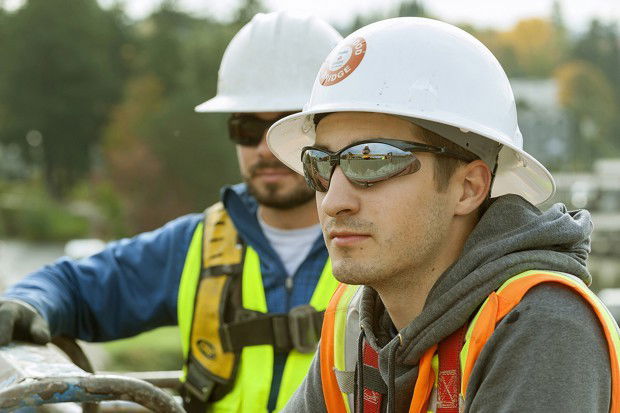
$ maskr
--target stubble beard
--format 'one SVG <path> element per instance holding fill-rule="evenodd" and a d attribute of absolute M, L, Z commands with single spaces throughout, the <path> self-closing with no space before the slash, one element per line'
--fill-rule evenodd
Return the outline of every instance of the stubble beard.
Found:
<path fill-rule="evenodd" d="M 272 162 L 262 161 L 255 165 L 244 178 L 250 194 L 254 197 L 259 204 L 271 208 L 282 210 L 289 210 L 308 203 L 315 199 L 315 191 L 308 187 L 301 176 L 297 176 L 299 183 L 286 192 L 279 183 L 256 184 L 253 179 L 262 168 L 287 168 L 279 162 Z"/>
<path fill-rule="evenodd" d="M 387 239 L 379 239 L 372 251 L 354 250 L 341 249 L 337 255 L 331 252 L 334 276 L 342 283 L 357 285 L 368 285 L 377 290 L 391 289 L 407 289 L 422 282 L 428 274 L 437 255 L 443 246 L 448 225 L 442 221 L 440 207 L 430 209 L 429 213 L 422 222 L 419 217 L 415 220 L 422 223 L 418 229 L 404 226 L 394 233 Z"/>

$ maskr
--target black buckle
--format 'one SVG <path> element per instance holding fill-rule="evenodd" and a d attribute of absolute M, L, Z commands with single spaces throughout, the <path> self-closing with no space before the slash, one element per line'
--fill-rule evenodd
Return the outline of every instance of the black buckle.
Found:
<path fill-rule="evenodd" d="M 221 324 L 219 330 L 220 338 L 223 351 L 226 352 L 234 352 L 234 349 L 230 333 L 230 328 L 228 324 Z"/>
<path fill-rule="evenodd" d="M 213 380 L 204 374 L 200 373 L 199 365 L 191 361 L 190 361 L 186 380 L 183 384 L 183 388 L 185 389 L 185 396 L 192 396 L 202 402 L 206 402 L 210 397 L 217 383 Z"/>
<path fill-rule="evenodd" d="M 302 353 L 311 353 L 315 350 L 320 337 L 323 313 L 316 311 L 311 305 L 301 305 L 290 310 L 289 314 L 266 314 L 241 321 L 221 325 L 219 330 L 222 347 L 225 352 L 238 352 L 244 347 L 249 346 L 269 344 L 273 345 L 275 350 L 281 352 L 288 352 L 293 348 Z"/>
<path fill-rule="evenodd" d="M 291 340 L 294 348 L 301 353 L 312 353 L 316 350 L 320 337 L 323 312 L 319 312 L 310 305 L 306 304 L 292 308 L 288 314 L 289 331 Z"/>
<path fill-rule="evenodd" d="M 276 350 L 287 352 L 291 350 L 292 344 L 290 336 L 288 322 L 288 318 L 286 314 L 276 314 L 271 316 L 271 322 L 273 330 L 273 345 Z"/>

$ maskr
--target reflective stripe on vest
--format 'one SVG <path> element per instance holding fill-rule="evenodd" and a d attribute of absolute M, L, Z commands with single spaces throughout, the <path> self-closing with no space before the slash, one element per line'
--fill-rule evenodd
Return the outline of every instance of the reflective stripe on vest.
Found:
<path fill-rule="evenodd" d="M 545 282 L 555 282 L 570 288 L 589 304 L 598 318 L 608 345 L 611 367 L 611 391 L 610 412 L 620 411 L 620 333 L 616 322 L 595 294 L 580 280 L 572 275 L 535 270 L 525 272 L 511 278 L 487 298 L 468 327 L 463 348 L 460 355 L 462 376 L 461 391 L 461 403 L 465 400 L 468 382 L 477 358 L 499 322 L 515 307 L 532 287 Z M 351 299 L 359 289 L 355 286 L 340 285 L 337 290 L 325 313 L 320 350 L 321 374 L 324 398 L 328 413 L 350 411 L 353 403 L 347 394 L 342 392 L 338 384 L 335 370 L 344 371 L 354 371 L 355 364 L 340 362 L 344 360 L 356 360 L 345 356 L 345 336 L 356 336 L 359 331 L 359 321 L 348 319 L 353 312 L 351 306 L 358 304 Z M 438 363 L 436 352 L 437 344 L 426 351 L 420 360 L 419 376 L 416 382 L 409 413 L 436 412 L 436 394 Z"/>
<path fill-rule="evenodd" d="M 202 243 L 204 228 L 204 223 L 201 221 L 197 226 L 192 237 L 185 261 L 180 281 L 178 296 L 177 315 L 184 361 L 188 358 L 189 352 L 193 310 L 195 300 L 196 290 L 201 272 L 202 260 Z M 187 366 L 184 362 L 181 380 L 184 383 L 187 375 Z"/>
<path fill-rule="evenodd" d="M 273 351 L 270 344 L 244 347 L 241 353 L 239 368 L 233 389 L 220 400 L 209 405 L 208 411 L 220 413 L 245 412 L 266 413 L 273 373 Z M 178 303 L 178 316 L 184 359 L 188 358 L 192 323 L 193 309 L 202 262 L 202 243 L 204 227 L 200 223 L 195 231 L 187 254 L 179 288 Z M 267 308 L 260 267 L 260 260 L 255 250 L 248 246 L 245 253 L 242 281 L 242 304 L 245 309 L 266 313 Z M 275 411 L 281 410 L 305 377 L 312 361 L 313 354 L 303 354 L 293 350 L 289 353 L 284 369 Z M 331 273 L 331 264 L 328 259 L 309 303 L 320 312 L 325 309 L 337 284 Z M 182 381 L 185 380 L 187 372 L 184 365 Z"/>
<path fill-rule="evenodd" d="M 354 285 L 340 284 L 336 290 L 325 312 L 324 317 L 320 347 L 320 363 L 322 387 L 328 413 L 345 412 L 350 413 L 352 410 L 346 393 L 340 391 L 334 368 L 340 371 L 353 371 L 354 367 L 347 369 L 345 357 L 346 350 L 351 350 L 346 344 L 346 332 L 349 322 L 348 312 L 353 297 L 360 288 Z"/>

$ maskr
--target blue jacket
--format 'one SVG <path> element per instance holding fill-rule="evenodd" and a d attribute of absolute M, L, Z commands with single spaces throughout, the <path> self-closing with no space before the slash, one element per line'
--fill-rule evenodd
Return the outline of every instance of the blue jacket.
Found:
<path fill-rule="evenodd" d="M 172 221 L 156 230 L 110 243 L 104 251 L 90 257 L 78 260 L 63 258 L 26 277 L 7 291 L 5 296 L 25 301 L 37 309 L 49 323 L 52 335 L 64 335 L 88 341 L 107 341 L 131 336 L 157 327 L 177 324 L 177 298 L 180 279 L 187 251 L 195 228 L 204 218 L 204 214 L 191 214 Z M 269 312 L 283 313 L 296 306 L 309 302 L 327 259 L 327 253 L 322 237 L 318 237 L 308 255 L 295 274 L 292 288 L 289 292 L 285 286 L 287 275 L 284 265 L 265 237 L 257 220 L 257 203 L 248 193 L 244 183 L 222 189 L 222 200 L 242 239 L 256 250 L 259 256 L 267 304 Z M 271 397 L 274 406 L 286 355 L 276 355 Z"/>

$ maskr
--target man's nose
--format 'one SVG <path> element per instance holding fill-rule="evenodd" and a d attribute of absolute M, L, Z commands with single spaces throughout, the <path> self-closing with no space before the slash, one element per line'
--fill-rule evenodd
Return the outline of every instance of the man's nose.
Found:
<path fill-rule="evenodd" d="M 324 194 L 322 199 L 319 204 L 319 208 L 327 215 L 333 217 L 348 215 L 353 215 L 359 211 L 361 198 L 360 195 L 361 188 L 357 187 L 347 179 L 339 166 L 337 166 L 332 175 L 328 191 Z"/>

